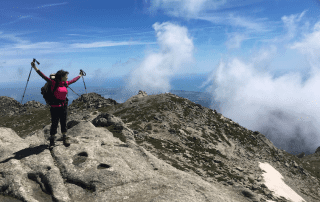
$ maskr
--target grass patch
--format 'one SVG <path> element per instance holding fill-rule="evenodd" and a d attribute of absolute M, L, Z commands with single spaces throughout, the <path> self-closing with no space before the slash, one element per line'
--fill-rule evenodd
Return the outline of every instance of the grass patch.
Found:
<path fill-rule="evenodd" d="M 130 126 L 131 129 L 133 130 L 140 131 L 140 132 L 144 131 L 144 128 L 141 127 L 142 122 L 138 121 L 134 121 Z"/>
<path fill-rule="evenodd" d="M 163 160 L 167 162 L 174 167 L 180 170 L 185 171 L 191 170 L 197 174 L 202 175 L 196 168 L 200 168 L 205 171 L 208 176 L 214 177 L 216 173 L 221 174 L 222 172 L 215 164 L 212 158 L 201 154 L 206 151 L 212 154 L 218 155 L 227 158 L 214 150 L 208 149 L 205 150 L 201 147 L 199 147 L 200 143 L 198 139 L 196 140 L 188 138 L 191 143 L 186 145 L 193 150 L 188 150 L 190 154 L 189 162 L 194 165 L 190 166 L 181 162 L 180 164 L 178 159 L 174 159 L 174 153 L 182 153 L 185 157 L 186 150 L 177 143 L 169 141 L 165 141 L 158 139 L 151 138 L 146 136 L 144 140 L 136 141 L 140 145 L 145 141 L 152 145 L 156 150 L 158 158 Z M 240 181 L 242 178 L 244 181 L 244 177 L 235 174 L 229 173 L 225 174 L 231 179 L 236 179 Z M 217 181 L 226 181 L 225 177 L 220 177 Z M 225 167 L 224 162 L 220 162 L 218 167 Z"/>
<path fill-rule="evenodd" d="M 169 97 L 171 98 L 169 99 L 175 103 L 182 105 L 186 100 L 183 98 L 178 97 L 180 98 L 173 97 Z"/>
<path fill-rule="evenodd" d="M 179 124 L 175 124 L 171 125 L 170 123 L 170 127 L 174 129 L 177 134 L 179 130 L 180 128 L 181 130 L 181 125 Z"/>
<path fill-rule="evenodd" d="M 122 142 L 126 143 L 126 137 L 122 134 L 121 130 L 117 129 L 112 125 L 109 126 L 104 128 L 107 128 L 113 135 L 115 137 L 119 138 Z"/>
<path fill-rule="evenodd" d="M 177 143 L 164 141 L 160 139 L 156 139 L 151 137 L 145 136 L 144 140 L 136 140 L 136 142 L 140 145 L 144 142 L 146 142 L 150 144 L 156 149 L 157 149 L 157 156 L 161 159 L 165 161 L 169 161 L 171 165 L 179 169 L 184 171 L 185 169 L 178 164 L 178 161 L 172 158 L 169 157 L 173 155 L 169 155 L 175 153 L 176 149 L 178 149 L 179 153 L 184 153 L 185 151 L 185 149 L 184 149 L 178 144 Z"/>
<path fill-rule="evenodd" d="M 230 142 L 223 136 L 225 135 L 222 135 L 222 130 L 221 129 L 217 127 L 216 129 L 217 133 L 215 134 L 218 134 L 221 140 L 222 141 L 228 144 L 228 146 L 231 146 Z"/>
<path fill-rule="evenodd" d="M 133 122 L 136 120 L 142 120 L 150 122 L 151 121 L 154 119 L 155 114 L 151 113 L 145 113 L 145 111 L 151 112 L 150 111 L 152 110 L 148 108 L 142 109 L 140 108 L 142 107 L 132 107 L 120 110 L 119 109 L 119 108 L 114 110 L 113 116 L 114 115 L 119 117 L 122 119 L 126 119 L 128 123 L 129 122 Z"/>
<path fill-rule="evenodd" d="M 149 123 L 145 126 L 145 130 L 152 130 L 152 125 L 153 124 Z"/>
<path fill-rule="evenodd" d="M 3 127 L 10 128 L 16 132 L 21 138 L 24 138 L 29 134 L 37 130 L 41 129 L 45 126 L 49 124 L 51 124 L 51 115 L 49 107 L 44 109 L 37 109 L 35 110 L 27 109 L 26 114 L 21 115 L 5 116 L 1 118 L 3 121 L 0 122 L 0 127 Z"/>
<path fill-rule="evenodd" d="M 185 129 L 182 129 L 186 134 L 191 135 L 191 132 Z"/>
<path fill-rule="evenodd" d="M 87 109 L 87 104 L 86 104 L 82 102 L 79 102 L 75 104 L 78 109 L 79 107 L 79 110 Z"/>

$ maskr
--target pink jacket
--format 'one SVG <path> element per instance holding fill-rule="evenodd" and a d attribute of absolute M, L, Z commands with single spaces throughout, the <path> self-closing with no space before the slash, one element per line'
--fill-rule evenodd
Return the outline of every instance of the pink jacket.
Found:
<path fill-rule="evenodd" d="M 68 93 L 68 89 L 64 86 L 65 82 L 63 81 L 61 81 L 58 85 L 58 86 L 54 94 L 57 99 L 62 100 L 62 105 L 51 105 L 51 107 L 58 107 L 65 106 L 65 102 L 67 93 Z M 56 83 L 54 80 L 52 80 L 44 75 L 39 69 L 37 72 L 43 79 L 50 83 L 51 81 L 51 90 L 52 92 Z M 70 81 L 66 81 L 67 86 L 68 86 L 73 83 L 77 81 L 80 77 L 81 76 L 78 76 L 76 77 Z"/>

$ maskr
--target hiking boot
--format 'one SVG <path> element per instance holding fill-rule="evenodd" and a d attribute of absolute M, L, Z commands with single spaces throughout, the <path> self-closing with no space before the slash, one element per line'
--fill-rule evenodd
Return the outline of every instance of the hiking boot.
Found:
<path fill-rule="evenodd" d="M 50 137 L 50 141 L 49 150 L 52 150 L 55 145 L 54 138 L 55 137 Z"/>
<path fill-rule="evenodd" d="M 71 142 L 70 144 L 70 138 L 65 135 L 63 135 L 63 143 L 66 147 L 70 146 Z"/>

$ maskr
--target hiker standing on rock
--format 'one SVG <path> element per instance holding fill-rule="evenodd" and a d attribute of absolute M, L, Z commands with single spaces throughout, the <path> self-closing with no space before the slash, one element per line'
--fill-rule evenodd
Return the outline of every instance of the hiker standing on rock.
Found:
<path fill-rule="evenodd" d="M 61 132 L 63 135 L 63 141 L 65 146 L 70 146 L 69 138 L 65 135 L 67 131 L 66 121 L 67 119 L 67 111 L 68 99 L 66 96 L 68 92 L 67 87 L 71 84 L 75 82 L 83 76 L 83 72 L 81 70 L 79 75 L 70 81 L 67 81 L 69 72 L 60 70 L 55 74 L 55 79 L 51 79 L 47 77 L 36 67 L 34 62 L 32 62 L 31 65 L 40 76 L 47 81 L 51 88 L 49 89 L 52 94 L 53 91 L 53 97 L 51 97 L 50 104 L 51 119 L 52 123 L 50 130 L 50 151 L 54 146 L 54 136 L 57 132 L 58 123 L 60 119 Z"/>

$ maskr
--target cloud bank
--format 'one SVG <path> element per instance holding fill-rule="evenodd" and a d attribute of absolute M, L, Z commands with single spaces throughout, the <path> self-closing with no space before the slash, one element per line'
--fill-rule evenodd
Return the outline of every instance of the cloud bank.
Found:
<path fill-rule="evenodd" d="M 320 74 L 319 69 L 320 65 L 319 54 L 320 42 L 319 44 L 320 35 L 319 22 L 316 23 L 311 31 L 307 34 L 303 34 L 302 40 L 298 41 L 292 41 L 299 33 L 297 28 L 304 13 L 300 15 L 293 15 L 289 17 L 283 17 L 282 19 L 287 29 L 287 35 L 290 38 L 281 37 L 274 40 L 276 42 L 262 48 L 256 53 L 252 55 L 251 60 L 247 62 L 237 57 L 221 59 L 217 69 L 213 70 L 207 80 L 203 85 L 208 85 L 208 83 L 214 83 L 218 88 L 208 87 L 206 91 L 212 94 L 213 99 L 222 103 L 219 110 L 226 117 L 253 131 L 259 131 L 272 141 L 276 146 L 289 152 L 297 154 L 301 152 L 308 154 L 314 153 L 316 149 L 320 146 L 320 96 L 319 92 L 320 80 Z M 291 70 L 286 72 L 281 76 L 275 77 L 272 67 L 267 71 L 267 67 L 280 56 L 284 55 L 283 51 L 289 51 L 296 50 L 305 56 L 311 68 L 310 72 L 305 72 L 309 78 L 303 83 L 302 77 L 300 73 Z M 290 59 L 295 61 L 295 57 Z M 284 68 L 289 70 L 289 67 Z M 265 64 L 263 68 L 260 67 Z"/>

